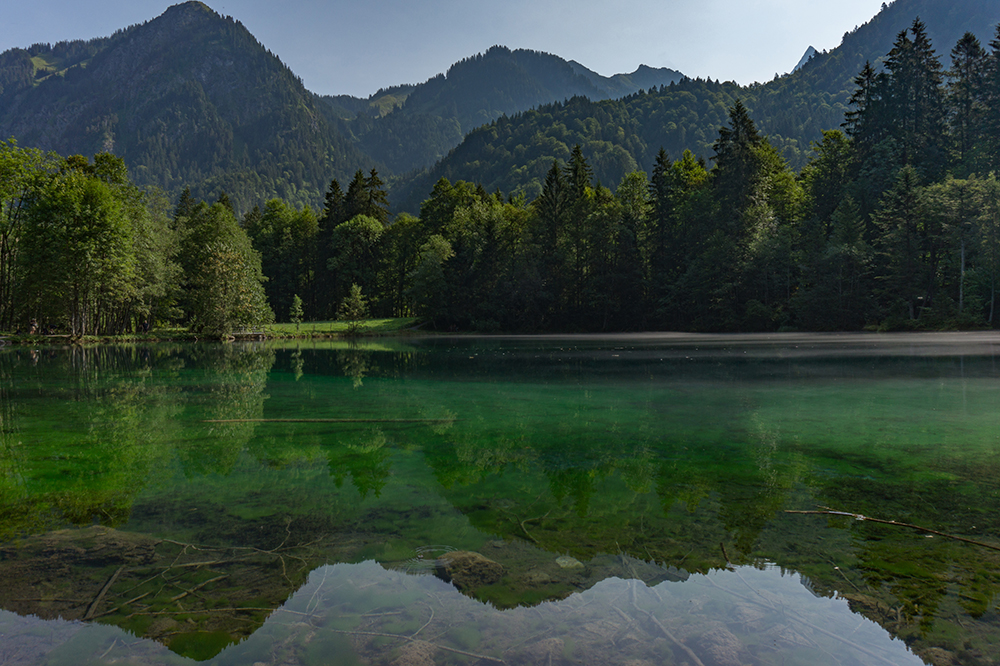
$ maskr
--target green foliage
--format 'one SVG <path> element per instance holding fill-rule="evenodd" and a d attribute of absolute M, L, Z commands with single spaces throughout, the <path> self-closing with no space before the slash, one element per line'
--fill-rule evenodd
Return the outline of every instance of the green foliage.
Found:
<path fill-rule="evenodd" d="M 131 298 L 131 286 L 136 268 L 134 255 L 131 251 L 134 239 L 122 202 L 114 196 L 110 185 L 71 169 L 55 177 L 41 191 L 26 221 L 23 244 L 24 294 L 40 321 L 67 321 L 71 335 L 81 336 L 100 331 L 105 309 Z"/>
<path fill-rule="evenodd" d="M 418 315 L 432 317 L 440 316 L 446 305 L 447 284 L 445 276 L 445 263 L 455 255 L 449 241 L 439 234 L 434 234 L 421 246 L 415 267 L 408 277 L 410 285 L 406 293 L 413 305 L 413 309 Z"/>
<path fill-rule="evenodd" d="M 377 219 L 361 213 L 334 228 L 332 238 L 332 253 L 328 263 L 329 268 L 337 275 L 338 292 L 342 290 L 344 297 L 336 298 L 338 302 L 349 295 L 349 291 L 354 285 L 373 290 L 377 282 L 377 276 L 380 263 L 381 239 L 386 227 Z"/>
<path fill-rule="evenodd" d="M 32 194 L 52 173 L 57 167 L 57 157 L 37 150 L 20 148 L 14 141 L 0 143 L 0 330 L 12 330 L 16 323 L 27 323 L 26 314 L 18 311 L 24 297 L 19 293 L 21 276 L 23 270 L 22 247 L 24 232 L 25 218 L 31 207 Z"/>
<path fill-rule="evenodd" d="M 251 212 L 244 218 L 243 227 L 261 257 L 262 270 L 268 277 L 265 287 L 268 301 L 274 310 L 281 313 L 289 312 L 294 296 L 300 293 L 305 294 L 311 310 L 318 297 L 313 269 L 316 238 L 319 232 L 318 220 L 312 210 L 306 206 L 298 210 L 279 199 L 271 199 L 265 205 L 263 211 Z"/>
<path fill-rule="evenodd" d="M 348 294 L 340 303 L 337 314 L 338 320 L 347 322 L 347 335 L 352 336 L 357 334 L 360 328 L 362 321 L 369 315 L 367 301 L 363 295 L 361 286 L 357 284 L 352 284 Z"/>
<path fill-rule="evenodd" d="M 57 173 L 39 176 L 31 186 L 30 205 L 25 211 L 18 259 L 18 293 L 12 301 L 21 305 L 21 322 L 33 319 L 47 327 L 66 327 L 72 335 L 106 334 L 132 330 L 158 312 L 178 274 L 171 253 L 177 246 L 160 198 L 152 200 L 129 183 L 123 161 L 109 154 L 98 154 L 92 164 L 78 155 L 63 160 Z"/>
<path fill-rule="evenodd" d="M 407 295 L 409 275 L 416 269 L 422 244 L 427 237 L 427 229 L 421 219 L 404 213 L 397 216 L 386 230 L 382 240 L 382 249 L 379 290 L 383 297 L 383 309 L 398 317 L 409 316 L 412 312 L 412 304 Z"/>
<path fill-rule="evenodd" d="M 245 330 L 257 330 L 275 319 L 268 304 L 263 285 L 265 278 L 262 272 L 260 254 L 253 248 L 249 237 L 237 223 L 230 210 L 220 203 L 209 206 L 203 202 L 194 207 L 190 217 L 177 219 L 176 223 L 182 231 L 184 239 L 181 245 L 180 260 L 184 269 L 185 283 L 184 309 L 186 318 L 192 329 L 213 336 L 225 336 Z"/>

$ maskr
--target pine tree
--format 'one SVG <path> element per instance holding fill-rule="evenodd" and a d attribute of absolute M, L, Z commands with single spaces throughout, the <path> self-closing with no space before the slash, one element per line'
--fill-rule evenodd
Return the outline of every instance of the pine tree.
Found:
<path fill-rule="evenodd" d="M 233 215 L 235 218 L 236 214 L 235 209 L 228 195 L 225 191 L 222 191 L 218 197 L 217 202 L 227 208 Z"/>
<path fill-rule="evenodd" d="M 314 320 L 332 318 L 335 313 L 335 302 L 333 298 L 336 285 L 335 277 L 329 266 L 333 250 L 333 230 L 345 220 L 345 196 L 338 181 L 332 178 L 324 199 L 324 211 L 320 219 L 313 256 L 313 274 L 315 278 L 315 286 L 313 300 L 309 305 L 311 315 Z"/>
<path fill-rule="evenodd" d="M 932 47 L 923 23 L 916 18 L 909 31 L 913 37 L 910 41 L 905 30 L 900 33 L 885 62 L 886 69 L 890 72 L 888 114 L 892 134 L 900 146 L 902 163 L 913 165 L 928 179 L 935 180 L 943 171 L 947 160 L 945 110 L 942 66 Z"/>
<path fill-rule="evenodd" d="M 389 215 L 388 196 L 385 190 L 385 183 L 373 167 L 367 178 L 360 169 L 355 174 L 344 197 L 343 210 L 344 222 L 358 215 L 364 215 L 376 219 L 384 225 L 389 221 Z"/>
<path fill-rule="evenodd" d="M 919 301 L 926 292 L 930 275 L 923 256 L 923 244 L 921 236 L 922 205 L 919 189 L 919 176 L 915 168 L 906 165 L 900 172 L 895 184 L 886 194 L 879 210 L 875 216 L 875 221 L 881 231 L 879 251 L 882 257 L 882 271 L 879 277 L 883 285 L 882 300 L 890 318 L 902 314 L 894 310 L 897 304 L 903 306 L 907 319 L 914 320 L 919 316 Z"/>
<path fill-rule="evenodd" d="M 948 101 L 951 112 L 950 124 L 960 170 L 967 173 L 973 169 L 973 151 L 982 139 L 982 119 L 984 111 L 984 98 L 986 75 L 987 54 L 974 34 L 967 32 L 958 42 L 951 52 L 952 66 L 948 73 Z"/>
<path fill-rule="evenodd" d="M 359 168 L 355 173 L 344 196 L 343 207 L 343 221 L 347 221 L 357 215 L 364 214 L 366 207 L 365 184 L 365 176 Z"/>
<path fill-rule="evenodd" d="M 984 170 L 991 171 L 1000 169 L 1000 25 L 998 25 L 993 39 L 990 43 L 990 51 L 985 65 L 983 99 L 984 103 L 984 110 L 982 120 L 982 131 L 984 139 Z"/>
<path fill-rule="evenodd" d="M 534 205 L 536 215 L 539 241 L 545 252 L 551 254 L 555 249 L 557 240 L 565 224 L 568 211 L 568 193 L 562 172 L 557 161 L 554 160 L 552 166 L 546 176 L 541 195 L 535 200 Z"/>
<path fill-rule="evenodd" d="M 674 211 L 672 187 L 672 164 L 665 150 L 661 147 L 656 156 L 648 189 L 650 208 L 648 219 L 648 266 L 646 279 L 649 285 L 649 296 L 653 304 L 659 303 L 674 277 L 673 272 L 677 267 L 671 264 L 670 255 L 672 250 L 680 250 L 680 240 L 674 232 Z"/>
<path fill-rule="evenodd" d="M 718 138 L 713 145 L 715 166 L 713 170 L 714 184 L 724 215 L 731 230 L 735 230 L 742 212 L 749 202 L 751 196 L 758 167 L 755 149 L 763 140 L 742 101 L 737 100 L 729 113 L 729 125 L 720 128 Z"/>
<path fill-rule="evenodd" d="M 557 239 L 557 247 L 561 245 L 565 260 L 562 267 L 568 289 L 567 296 L 572 316 L 576 318 L 576 325 L 583 325 L 584 291 L 589 239 L 588 219 L 595 206 L 593 201 L 592 170 L 583 155 L 581 147 L 577 144 L 573 148 L 570 159 L 564 170 L 564 179 L 567 195 L 567 214 L 563 237 Z"/>
<path fill-rule="evenodd" d="M 591 186 L 593 171 L 583 155 L 580 144 L 576 144 L 572 150 L 570 158 L 565 167 L 564 176 L 568 189 L 568 195 L 572 203 L 580 201 L 585 195 L 586 189 Z"/>
<path fill-rule="evenodd" d="M 883 73 L 876 73 L 870 62 L 866 62 L 864 67 L 854 81 L 856 87 L 848 103 L 853 108 L 846 113 L 843 125 L 846 134 L 852 138 L 855 150 L 860 161 L 863 162 L 870 158 L 876 146 L 888 136 L 889 131 L 885 109 L 888 77 Z"/>
<path fill-rule="evenodd" d="M 342 218 L 343 211 L 344 197 L 340 184 L 336 179 L 332 179 L 324 198 L 324 208 L 323 215 L 321 219 L 322 224 L 331 228 L 344 221 Z"/>
<path fill-rule="evenodd" d="M 174 219 L 175 221 L 181 218 L 190 218 L 197 203 L 194 199 L 192 195 L 189 187 L 185 187 L 180 196 L 174 212 Z"/>
<path fill-rule="evenodd" d="M 377 173 L 376 169 L 372 168 L 369 174 L 365 179 L 366 199 L 367 208 L 363 213 L 378 220 L 384 225 L 388 223 L 389 219 L 389 210 L 388 195 L 385 189 L 385 183 Z"/>

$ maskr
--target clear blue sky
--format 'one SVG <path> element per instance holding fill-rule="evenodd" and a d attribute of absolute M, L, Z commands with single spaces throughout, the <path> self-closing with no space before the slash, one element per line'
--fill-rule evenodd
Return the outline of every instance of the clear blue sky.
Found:
<path fill-rule="evenodd" d="M 748 83 L 768 80 L 793 68 L 809 44 L 820 50 L 836 48 L 845 32 L 867 21 L 878 12 L 883 0 L 636 0 L 626 3 L 603 0 L 510 0 L 503 2 L 472 0 L 213 0 L 205 3 L 221 14 L 234 16 L 299 76 L 310 90 L 323 94 L 349 94 L 366 97 L 378 89 L 401 83 L 418 83 L 446 70 L 453 62 L 486 50 L 494 44 L 549 52 L 576 61 L 604 75 L 633 71 L 639 64 L 677 69 L 688 75 Z M 9 5 L 0 24 L 0 51 L 36 43 L 107 36 L 120 28 L 157 17 L 176 0 L 49 0 Z"/>

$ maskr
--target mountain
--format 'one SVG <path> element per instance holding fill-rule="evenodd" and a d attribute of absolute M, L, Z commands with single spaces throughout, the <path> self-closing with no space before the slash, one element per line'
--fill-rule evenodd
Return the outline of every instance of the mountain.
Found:
<path fill-rule="evenodd" d="M 636 93 L 623 99 L 598 101 L 577 98 L 497 120 L 474 131 L 432 169 L 412 175 L 396 185 L 391 197 L 396 208 L 414 212 L 439 178 L 461 179 L 482 184 L 486 190 L 525 194 L 529 199 L 541 192 L 541 184 L 554 159 L 566 160 L 574 144 L 580 144 L 599 181 L 613 188 L 630 169 L 651 170 L 656 151 L 662 146 L 676 159 L 686 148 L 708 160 L 720 127 L 727 122 L 727 109 L 739 98 L 750 111 L 755 122 L 795 169 L 801 168 L 811 156 L 810 142 L 821 140 L 823 130 L 841 127 L 856 77 L 867 60 L 878 66 L 901 31 L 908 29 L 918 17 L 926 24 L 928 33 L 946 70 L 950 65 L 949 51 L 966 31 L 974 33 L 984 45 L 989 43 L 1000 17 L 1000 4 L 993 0 L 955 0 L 946 4 L 933 0 L 896 0 L 863 26 L 845 34 L 841 44 L 830 52 L 817 53 L 795 71 L 765 84 L 744 85 L 685 79 L 656 90 Z"/>
<path fill-rule="evenodd" d="M 158 186 L 172 193 L 189 186 L 196 197 L 213 198 L 225 190 L 238 209 L 277 195 L 293 203 L 318 205 L 331 178 L 348 179 L 356 169 L 377 165 L 340 134 L 303 83 L 235 19 L 221 16 L 201 2 L 187 2 L 171 7 L 154 20 L 118 31 L 112 37 L 10 50 L 0 55 L 0 136 L 16 138 L 20 144 L 68 154 L 110 151 L 125 159 L 137 184 Z"/>
<path fill-rule="evenodd" d="M 573 61 L 568 61 L 548 53 L 495 46 L 487 51 L 454 64 L 445 74 L 440 74 L 417 86 L 403 86 L 379 92 L 367 100 L 345 97 L 325 97 L 331 115 L 340 119 L 340 130 L 354 139 L 362 150 L 397 173 L 430 166 L 458 144 L 467 133 L 504 115 L 512 115 L 538 106 L 579 96 L 594 100 L 620 98 L 650 87 L 658 87 L 679 80 L 682 75 L 671 69 L 640 66 L 635 72 L 607 77 L 600 75 Z"/>

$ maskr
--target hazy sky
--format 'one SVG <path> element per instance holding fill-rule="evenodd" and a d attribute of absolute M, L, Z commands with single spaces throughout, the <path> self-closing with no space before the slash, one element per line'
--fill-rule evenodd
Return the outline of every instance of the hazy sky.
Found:
<path fill-rule="evenodd" d="M 633 0 L 624 3 L 605 0 L 509 0 L 505 2 L 470 0 L 214 0 L 206 3 L 216 11 L 240 20 L 263 44 L 282 59 L 316 93 L 367 96 L 378 89 L 402 83 L 421 83 L 459 60 L 499 44 L 548 52 L 576 61 L 603 75 L 634 71 L 639 64 L 677 69 L 688 75 L 748 83 L 766 81 L 793 68 L 809 44 L 820 50 L 836 48 L 845 32 L 867 21 L 878 12 L 883 0 Z M 46 0 L 42 2 L 10 3 L 0 22 L 0 51 L 36 43 L 107 36 L 120 28 L 156 17 L 177 0 Z"/>

